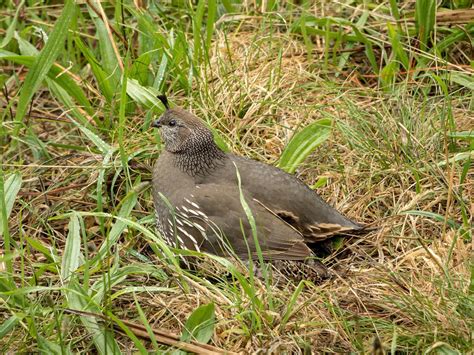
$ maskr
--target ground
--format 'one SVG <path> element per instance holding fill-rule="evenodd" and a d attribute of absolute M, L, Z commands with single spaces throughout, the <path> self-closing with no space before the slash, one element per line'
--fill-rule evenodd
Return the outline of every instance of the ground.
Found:
<path fill-rule="evenodd" d="M 2 151 L 3 220 L 2 247 L 4 277 L 0 279 L 1 352 L 86 352 L 163 350 L 171 348 L 112 329 L 113 320 L 127 320 L 180 336 L 185 326 L 200 325 L 211 334 L 190 329 L 196 339 L 228 351 L 248 353 L 374 352 L 379 345 L 391 353 L 472 353 L 473 303 L 472 299 L 473 131 L 472 90 L 453 79 L 473 74 L 461 39 L 441 64 L 428 58 L 420 69 L 419 49 L 408 42 L 403 48 L 412 62 L 410 71 L 398 66 L 392 79 L 384 83 L 385 70 L 374 74 L 367 54 L 341 37 L 342 46 L 327 28 L 326 33 L 302 33 L 301 17 L 346 18 L 354 22 L 369 11 L 374 32 L 367 32 L 367 39 L 379 35 L 383 44 L 395 46 L 385 30 L 387 12 L 370 6 L 316 5 L 304 8 L 279 5 L 280 12 L 265 11 L 246 2 L 238 12 L 219 16 L 210 36 L 204 19 L 202 42 L 208 44 L 208 55 L 197 53 L 195 24 L 199 9 L 165 3 L 165 11 L 140 12 L 140 2 L 125 6 L 125 23 L 111 21 L 112 33 L 100 32 L 108 28 L 83 5 L 77 5 L 79 26 L 72 27 L 57 59 L 64 67 L 40 85 L 20 122 L 14 120 L 21 108 L 21 84 L 28 85 L 29 63 L 12 60 L 2 61 L 3 107 L 0 136 Z M 275 165 L 294 135 L 318 119 L 331 119 L 331 135 L 299 164 L 295 174 L 341 211 L 354 220 L 379 227 L 364 237 L 344 239 L 323 262 L 333 271 L 333 277 L 321 283 L 276 283 L 251 277 L 243 267 L 204 255 L 200 272 L 180 268 L 174 251 L 164 246 L 154 227 L 154 212 L 150 192 L 150 167 L 162 149 L 158 135 L 148 124 L 163 108 L 147 108 L 143 87 L 166 92 L 172 104 L 182 106 L 204 119 L 214 129 L 218 143 L 235 153 Z M 51 32 L 63 8 L 24 7 L 18 21 L 19 39 L 7 49 L 14 53 L 28 54 L 23 41 L 44 48 L 38 29 Z M 68 91 L 72 106 L 59 79 L 66 72 L 86 95 L 92 109 L 77 104 L 77 95 Z M 125 70 L 115 83 L 108 66 L 119 66 L 112 47 L 96 49 L 106 39 L 115 38 Z M 373 50 L 377 60 L 386 64 L 394 53 L 382 45 Z M 110 322 L 68 313 L 69 308 L 109 316 Z M 152 50 L 166 44 L 171 55 L 166 61 Z M 103 13 L 111 19 L 120 17 L 112 6 Z M 172 18 L 184 24 L 171 33 Z M 157 84 L 161 66 L 165 69 L 164 79 Z M 344 23 L 340 28 L 351 34 L 351 27 Z M 157 36 L 147 42 L 147 30 Z M 13 18 L 15 8 L 6 12 Z"/>

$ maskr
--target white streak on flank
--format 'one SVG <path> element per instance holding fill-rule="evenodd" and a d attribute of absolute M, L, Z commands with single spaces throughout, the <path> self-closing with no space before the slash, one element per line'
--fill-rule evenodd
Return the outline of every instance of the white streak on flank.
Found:
<path fill-rule="evenodd" d="M 195 227 L 203 233 L 205 232 L 205 230 L 200 224 L 194 223 L 193 226 Z"/>
<path fill-rule="evenodd" d="M 189 216 L 185 213 L 181 211 L 179 213 L 180 216 L 186 217 L 184 218 L 189 218 Z M 183 210 L 184 208 L 188 213 L 188 209 L 187 211 L 186 207 L 183 206 Z"/>
<path fill-rule="evenodd" d="M 209 219 L 207 215 L 200 211 L 197 211 L 198 215 L 202 216 L 205 220 L 208 220 Z"/>
<path fill-rule="evenodd" d="M 183 226 L 183 223 L 182 223 L 180 218 L 176 218 L 176 222 L 181 226 Z"/>
<path fill-rule="evenodd" d="M 183 220 L 183 223 L 188 226 L 193 227 L 194 225 L 194 224 L 187 220 Z"/>
<path fill-rule="evenodd" d="M 198 189 L 201 187 L 198 185 L 196 185 L 195 188 Z"/>
<path fill-rule="evenodd" d="M 171 226 L 173 226 L 173 222 L 169 219 L 167 219 L 168 224 Z"/>
<path fill-rule="evenodd" d="M 193 201 L 190 200 L 185 197 L 184 200 L 188 203 L 195 208 L 199 209 L 200 208 L 198 204 L 193 202 Z"/>
<path fill-rule="evenodd" d="M 185 235 L 192 241 L 194 245 L 197 245 L 197 241 L 191 234 L 187 232 L 184 228 L 178 227 L 179 231 L 183 233 Z"/>
<path fill-rule="evenodd" d="M 199 205 L 193 202 L 189 202 L 191 205 L 197 209 L 200 209 Z"/>
<path fill-rule="evenodd" d="M 191 209 L 189 209 L 183 206 L 183 209 L 187 212 L 192 214 L 196 216 L 199 216 L 199 212 L 195 210 Z"/>
<path fill-rule="evenodd" d="M 186 248 L 185 244 L 182 238 L 178 235 L 176 237 L 180 243 L 180 245 L 182 248 Z"/>

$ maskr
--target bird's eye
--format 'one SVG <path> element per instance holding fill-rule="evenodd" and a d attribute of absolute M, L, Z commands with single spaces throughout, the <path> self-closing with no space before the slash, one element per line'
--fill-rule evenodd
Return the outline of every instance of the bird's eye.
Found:
<path fill-rule="evenodd" d="M 169 126 L 174 127 L 172 126 L 176 126 L 177 123 L 176 120 L 173 119 L 169 121 Z"/>

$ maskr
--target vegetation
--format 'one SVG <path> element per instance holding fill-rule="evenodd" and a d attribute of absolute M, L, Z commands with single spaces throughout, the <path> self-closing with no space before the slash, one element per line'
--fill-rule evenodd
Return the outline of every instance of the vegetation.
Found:
<path fill-rule="evenodd" d="M 86 2 L 39 2 L 24 0 L 2 3 L 0 27 L 1 102 L 0 129 L 2 164 L 0 171 L 0 352 L 47 352 L 45 353 L 183 351 L 210 353 L 217 351 L 287 353 L 338 352 L 368 353 L 381 345 L 387 353 L 467 353 L 473 350 L 474 284 L 472 249 L 474 124 L 473 119 L 473 47 L 474 29 L 472 1 L 369 1 L 351 0 L 343 2 L 199 0 Z M 280 283 L 255 278 L 240 264 L 204 255 L 198 272 L 180 266 L 179 255 L 193 253 L 168 248 L 155 231 L 149 184 L 151 165 L 161 150 L 158 133 L 149 128 L 151 120 L 164 110 L 156 95 L 167 93 L 173 103 L 193 110 L 214 128 L 217 142 L 224 148 L 289 170 L 314 187 L 332 204 L 355 220 L 380 227 L 366 238 L 345 240 L 325 261 L 337 276 L 316 286 L 310 282 Z"/>

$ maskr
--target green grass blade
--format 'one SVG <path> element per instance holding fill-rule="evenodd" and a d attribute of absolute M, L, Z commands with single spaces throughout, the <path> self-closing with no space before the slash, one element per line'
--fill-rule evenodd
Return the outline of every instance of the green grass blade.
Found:
<path fill-rule="evenodd" d="M 281 325 L 282 329 L 284 329 L 284 327 L 288 320 L 292 314 L 294 309 L 294 307 L 299 296 L 303 290 L 305 285 L 305 281 L 301 281 L 296 288 L 292 295 L 288 304 L 285 312 L 282 318 Z"/>
<path fill-rule="evenodd" d="M 306 158 L 310 154 L 320 145 L 329 138 L 332 127 L 332 119 L 321 119 L 304 128 L 304 129 L 294 135 L 289 143 L 283 152 L 278 164 L 280 168 L 292 174 L 297 168 Z"/>
<path fill-rule="evenodd" d="M 393 16 L 395 20 L 399 21 L 400 20 L 399 5 L 396 0 L 390 0 L 389 3 L 390 3 L 390 7 L 392 15 Z"/>
<path fill-rule="evenodd" d="M 416 210 L 407 210 L 409 211 L 404 211 L 400 213 L 403 214 L 412 215 L 416 216 L 427 217 L 439 222 L 443 222 L 442 223 L 446 222 L 448 226 L 454 229 L 459 228 L 459 226 L 456 222 L 451 219 L 446 219 L 445 216 L 433 212 Z"/>
<path fill-rule="evenodd" d="M 434 29 L 436 18 L 436 1 L 430 0 L 416 0 L 415 5 L 415 23 L 421 50 L 427 50 L 429 47 L 430 37 Z"/>
<path fill-rule="evenodd" d="M 235 12 L 234 6 L 233 5 L 233 1 L 231 0 L 222 0 L 222 3 L 226 11 L 226 12 L 231 13 Z"/>
<path fill-rule="evenodd" d="M 126 110 L 128 99 L 127 92 L 128 81 L 128 77 L 129 53 L 125 60 L 125 66 L 122 75 L 122 87 L 120 93 L 119 111 L 117 135 L 118 135 L 118 140 L 120 157 L 122 166 L 122 170 L 125 174 L 126 178 L 126 182 L 130 187 L 132 184 L 130 174 L 128 166 L 128 157 L 124 147 L 125 146 L 124 135 L 124 131 L 127 129 L 126 124 Z"/>
<path fill-rule="evenodd" d="M 101 153 L 105 156 L 109 154 L 115 150 L 113 147 L 108 144 L 103 140 L 96 134 L 86 127 L 81 124 L 82 123 L 77 122 L 71 118 L 71 122 L 73 122 L 79 129 L 97 148 Z"/>
<path fill-rule="evenodd" d="M 208 0 L 207 4 L 208 8 L 206 27 L 206 40 L 205 44 L 206 51 L 209 51 L 214 31 L 214 26 L 217 9 L 217 1 L 215 0 Z M 206 56 L 207 58 L 207 53 Z"/>
<path fill-rule="evenodd" d="M 198 5 L 194 14 L 193 19 L 193 41 L 194 39 L 193 62 L 195 64 L 200 63 L 202 55 L 202 44 L 201 29 L 203 20 L 204 12 L 206 1 L 204 0 L 199 0 Z"/>
<path fill-rule="evenodd" d="M 99 48 L 101 56 L 100 61 L 102 63 L 104 71 L 108 74 L 111 87 L 113 89 L 119 90 L 119 86 L 121 73 L 121 69 L 110 38 L 108 32 L 106 24 L 103 21 L 91 7 L 94 6 L 96 10 L 100 11 L 101 3 L 97 1 L 92 1 L 88 6 L 89 13 L 96 27 L 99 41 Z"/>
<path fill-rule="evenodd" d="M 23 118 L 26 113 L 30 100 L 38 89 L 41 83 L 54 63 L 57 57 L 60 53 L 64 44 L 64 41 L 67 35 L 70 23 L 75 12 L 75 3 L 71 0 L 66 0 L 64 8 L 53 29 L 46 44 L 36 59 L 34 64 L 28 73 L 22 87 L 18 104 L 15 117 L 16 126 L 14 129 L 14 136 L 17 136 L 21 127 L 19 123 L 23 120 Z"/>
<path fill-rule="evenodd" d="M 75 38 L 75 43 L 82 53 L 90 65 L 96 81 L 101 93 L 103 94 L 108 103 L 111 103 L 113 98 L 114 92 L 109 76 L 102 68 L 99 62 L 95 57 L 92 51 L 86 46 L 84 44 L 80 38 Z"/>
<path fill-rule="evenodd" d="M 14 16 L 9 26 L 1 43 L 0 44 L 0 49 L 5 47 L 10 41 L 13 37 L 18 22 L 18 18 L 20 13 L 23 9 L 24 4 L 26 0 L 22 0 L 20 4 L 16 5 L 16 11 Z"/>
<path fill-rule="evenodd" d="M 153 345 L 154 350 L 158 350 L 159 346 L 156 340 L 156 337 L 151 326 L 150 325 L 146 315 L 143 310 L 137 298 L 135 293 L 133 294 L 134 298 L 134 301 L 136 309 L 139 315 L 140 319 L 142 323 L 145 327 L 147 331 L 148 336 Z"/>

